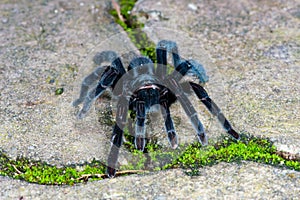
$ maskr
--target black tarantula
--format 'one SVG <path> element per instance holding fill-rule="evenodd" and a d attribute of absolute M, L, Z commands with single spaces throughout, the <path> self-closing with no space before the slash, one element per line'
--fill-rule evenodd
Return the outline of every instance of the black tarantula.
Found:
<path fill-rule="evenodd" d="M 236 139 L 239 139 L 239 135 L 231 126 L 216 104 L 211 100 L 204 88 L 200 85 L 191 81 L 185 82 L 180 82 L 183 76 L 187 75 L 191 75 L 195 76 L 199 79 L 199 83 L 204 83 L 209 80 L 202 65 L 194 60 L 186 60 L 180 57 L 176 43 L 172 41 L 163 40 L 158 43 L 156 49 L 157 61 L 156 68 L 150 59 L 142 56 L 134 58 L 129 64 L 127 73 L 120 59 L 114 51 L 104 51 L 94 57 L 94 61 L 98 64 L 104 61 L 111 61 L 110 65 L 105 67 L 104 72 L 102 66 L 98 67 L 82 81 L 80 97 L 73 102 L 73 106 L 77 106 L 83 102 L 83 106 L 77 117 L 82 119 L 88 111 L 93 101 L 99 97 L 107 88 L 111 88 L 114 96 L 117 98 L 116 122 L 114 126 L 111 141 L 111 147 L 107 163 L 107 173 L 109 177 L 114 177 L 116 172 L 116 168 L 119 151 L 123 141 L 123 130 L 127 122 L 128 111 L 135 114 L 129 116 L 131 122 L 135 119 L 135 129 L 134 133 L 135 141 L 135 147 L 143 152 L 146 144 L 146 129 L 145 125 L 146 115 L 152 106 L 160 105 L 160 109 L 164 119 L 168 140 L 172 148 L 178 147 L 177 137 L 170 111 L 170 107 L 177 99 L 182 106 L 197 134 L 199 142 L 203 145 L 207 145 L 207 137 L 202 124 L 198 118 L 197 113 L 190 101 L 185 94 L 187 90 L 194 91 L 197 96 L 200 100 L 207 108 L 217 118 L 224 128 L 226 132 Z M 167 72 L 167 54 L 172 55 L 174 70 L 170 73 Z M 97 85 L 93 84 L 98 81 Z"/>

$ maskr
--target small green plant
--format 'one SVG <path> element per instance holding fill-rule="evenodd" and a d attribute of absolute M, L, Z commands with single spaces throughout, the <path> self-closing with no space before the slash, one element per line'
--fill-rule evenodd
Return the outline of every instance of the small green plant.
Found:
<path fill-rule="evenodd" d="M 55 91 L 55 95 L 61 95 L 64 91 L 64 89 L 62 88 L 57 88 Z"/>
<path fill-rule="evenodd" d="M 121 0 L 119 1 L 120 7 L 120 12 L 123 17 L 124 17 L 124 21 L 122 21 L 118 16 L 118 12 L 114 9 L 110 10 L 110 14 L 114 17 L 115 21 L 126 31 L 128 35 L 131 40 L 140 51 L 143 55 L 148 56 L 155 64 L 156 60 L 155 47 L 156 47 L 154 43 L 148 38 L 146 33 L 142 31 L 143 26 L 145 25 L 139 22 L 138 22 L 137 18 L 131 14 L 131 10 L 132 10 L 136 2 L 136 0 Z"/>

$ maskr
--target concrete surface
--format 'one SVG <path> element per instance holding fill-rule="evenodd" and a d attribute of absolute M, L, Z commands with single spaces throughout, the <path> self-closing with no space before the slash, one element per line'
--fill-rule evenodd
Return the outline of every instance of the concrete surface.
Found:
<path fill-rule="evenodd" d="M 115 24 L 106 10 L 109 5 L 109 1 L 51 1 L 41 0 L 35 1 L 24 0 L 20 1 L 0 1 L 0 90 L 0 148 L 13 158 L 20 155 L 57 165 L 68 164 L 77 164 L 94 159 L 105 160 L 112 128 L 97 122 L 97 116 L 109 102 L 106 98 L 98 101 L 87 117 L 80 121 L 75 118 L 79 108 L 71 107 L 71 102 L 77 97 L 81 81 L 95 66 L 92 59 L 96 52 L 103 50 L 114 50 L 124 56 L 135 48 L 119 26 Z M 182 55 L 202 61 L 211 79 L 206 87 L 212 97 L 222 109 L 237 130 L 270 137 L 280 149 L 300 154 L 300 122 L 299 75 L 300 6 L 298 1 L 283 2 L 279 1 L 203 1 L 146 0 L 137 2 L 135 14 L 144 13 L 138 18 L 146 23 L 144 30 L 154 42 L 163 39 L 176 40 Z M 177 199 L 297 199 L 300 191 L 300 172 L 293 171 L 250 162 L 223 164 L 202 168 L 202 174 L 197 177 L 186 176 L 181 169 L 164 171 L 142 175 L 135 175 L 71 186 L 47 186 L 32 184 L 0 176 L 1 199 Z M 217 138 L 222 132 L 220 127 L 203 108 L 200 104 L 198 109 L 205 114 L 200 116 L 207 129 L 211 139 Z M 185 124 L 185 117 L 179 110 L 176 114 L 181 121 L 180 129 L 190 132 L 190 127 Z M 183 135 L 180 140 L 193 140 L 194 135 Z M 56 88 L 64 88 L 63 95 L 55 95 Z"/>
<path fill-rule="evenodd" d="M 229 163 L 222 163 L 214 166 L 201 169 L 201 176 L 191 177 L 185 175 L 181 169 L 162 171 L 145 175 L 134 175 L 111 179 L 107 179 L 100 181 L 90 182 L 73 186 L 48 186 L 31 184 L 17 180 L 12 180 L 5 177 L 0 177 L 1 189 L 1 196 L 5 199 L 18 199 L 22 197 L 25 199 L 117 199 L 154 199 L 158 200 L 189 199 L 275 199 L 299 199 L 300 173 L 289 170 L 284 170 L 261 164 L 248 162 L 242 162 L 241 164 Z"/>

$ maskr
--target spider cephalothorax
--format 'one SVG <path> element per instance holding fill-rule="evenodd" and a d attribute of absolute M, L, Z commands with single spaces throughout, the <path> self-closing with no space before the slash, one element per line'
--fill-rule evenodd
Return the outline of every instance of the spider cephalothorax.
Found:
<path fill-rule="evenodd" d="M 83 80 L 81 88 L 80 97 L 72 103 L 75 107 L 82 103 L 84 104 L 77 118 L 83 118 L 88 111 L 93 101 L 99 97 L 107 88 L 111 88 L 114 95 L 117 99 L 116 123 L 114 126 L 111 140 L 112 144 L 108 158 L 107 166 L 107 172 L 109 177 L 114 177 L 120 147 L 123 141 L 123 130 L 127 122 L 128 110 L 132 113 L 130 121 L 135 121 L 134 135 L 136 148 L 143 151 L 146 144 L 146 128 L 145 124 L 146 116 L 152 106 L 160 105 L 161 112 L 164 118 L 167 135 L 170 144 L 172 148 L 177 148 L 177 137 L 170 111 L 170 107 L 177 99 L 182 106 L 196 132 L 200 143 L 203 145 L 207 145 L 207 137 L 202 124 L 198 118 L 196 111 L 185 94 L 187 90 L 194 91 L 197 96 L 200 100 L 207 108 L 220 122 L 223 126 L 226 132 L 236 139 L 239 139 L 239 135 L 231 126 L 216 104 L 211 100 L 204 88 L 200 85 L 191 81 L 185 82 L 181 82 L 182 77 L 188 74 L 194 75 L 199 79 L 199 83 L 204 83 L 209 80 L 202 65 L 194 60 L 185 60 L 179 56 L 176 43 L 171 41 L 163 40 L 158 43 L 156 50 L 157 58 L 156 66 L 149 58 L 141 56 L 134 58 L 128 66 L 127 73 L 120 59 L 114 51 L 106 51 L 102 52 L 95 57 L 94 61 L 99 64 L 106 60 L 112 63 L 103 70 L 103 67 L 98 67 L 89 75 Z M 174 70 L 170 73 L 167 73 L 167 54 L 172 54 Z M 97 80 L 97 85 L 92 87 Z"/>

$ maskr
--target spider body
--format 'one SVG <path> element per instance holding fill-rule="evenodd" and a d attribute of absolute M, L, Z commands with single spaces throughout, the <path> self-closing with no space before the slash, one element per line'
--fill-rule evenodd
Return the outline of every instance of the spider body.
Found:
<path fill-rule="evenodd" d="M 208 78 L 202 65 L 194 60 L 185 60 L 179 56 L 176 43 L 171 41 L 163 40 L 157 44 L 156 52 L 157 56 L 157 63 L 155 67 L 153 62 L 149 58 L 141 56 L 134 58 L 128 66 L 128 70 L 126 71 L 120 59 L 115 52 L 109 51 L 100 52 L 93 60 L 98 64 L 108 60 L 111 64 L 101 71 L 102 67 L 97 68 L 82 81 L 80 96 L 72 105 L 76 106 L 83 103 L 83 107 L 79 113 L 77 118 L 83 118 L 90 108 L 92 102 L 100 96 L 106 88 L 111 88 L 117 100 L 116 123 L 113 129 L 111 141 L 111 147 L 107 163 L 107 172 L 109 177 L 115 176 L 117 162 L 119 151 L 123 141 L 123 130 L 127 123 L 130 128 L 135 121 L 135 127 L 133 133 L 135 140 L 135 147 L 143 152 L 146 144 L 146 127 L 145 123 L 147 114 L 153 108 L 160 109 L 164 119 L 168 140 L 172 148 L 176 148 L 178 144 L 177 136 L 170 111 L 170 107 L 174 102 L 179 101 L 190 120 L 196 132 L 199 142 L 205 146 L 207 143 L 207 137 L 202 124 L 198 118 L 197 112 L 185 94 L 188 92 L 193 91 L 210 112 L 218 119 L 223 126 L 226 132 L 236 139 L 239 139 L 239 134 L 232 128 L 230 124 L 216 104 L 212 101 L 203 87 L 197 83 L 191 82 L 181 82 L 182 77 L 190 74 L 197 77 L 200 83 L 208 82 Z M 168 53 L 172 55 L 174 69 L 172 73 L 167 73 L 167 57 Z M 128 111 L 132 113 L 127 121 Z M 98 81 L 97 85 L 93 88 L 93 83 Z"/>

